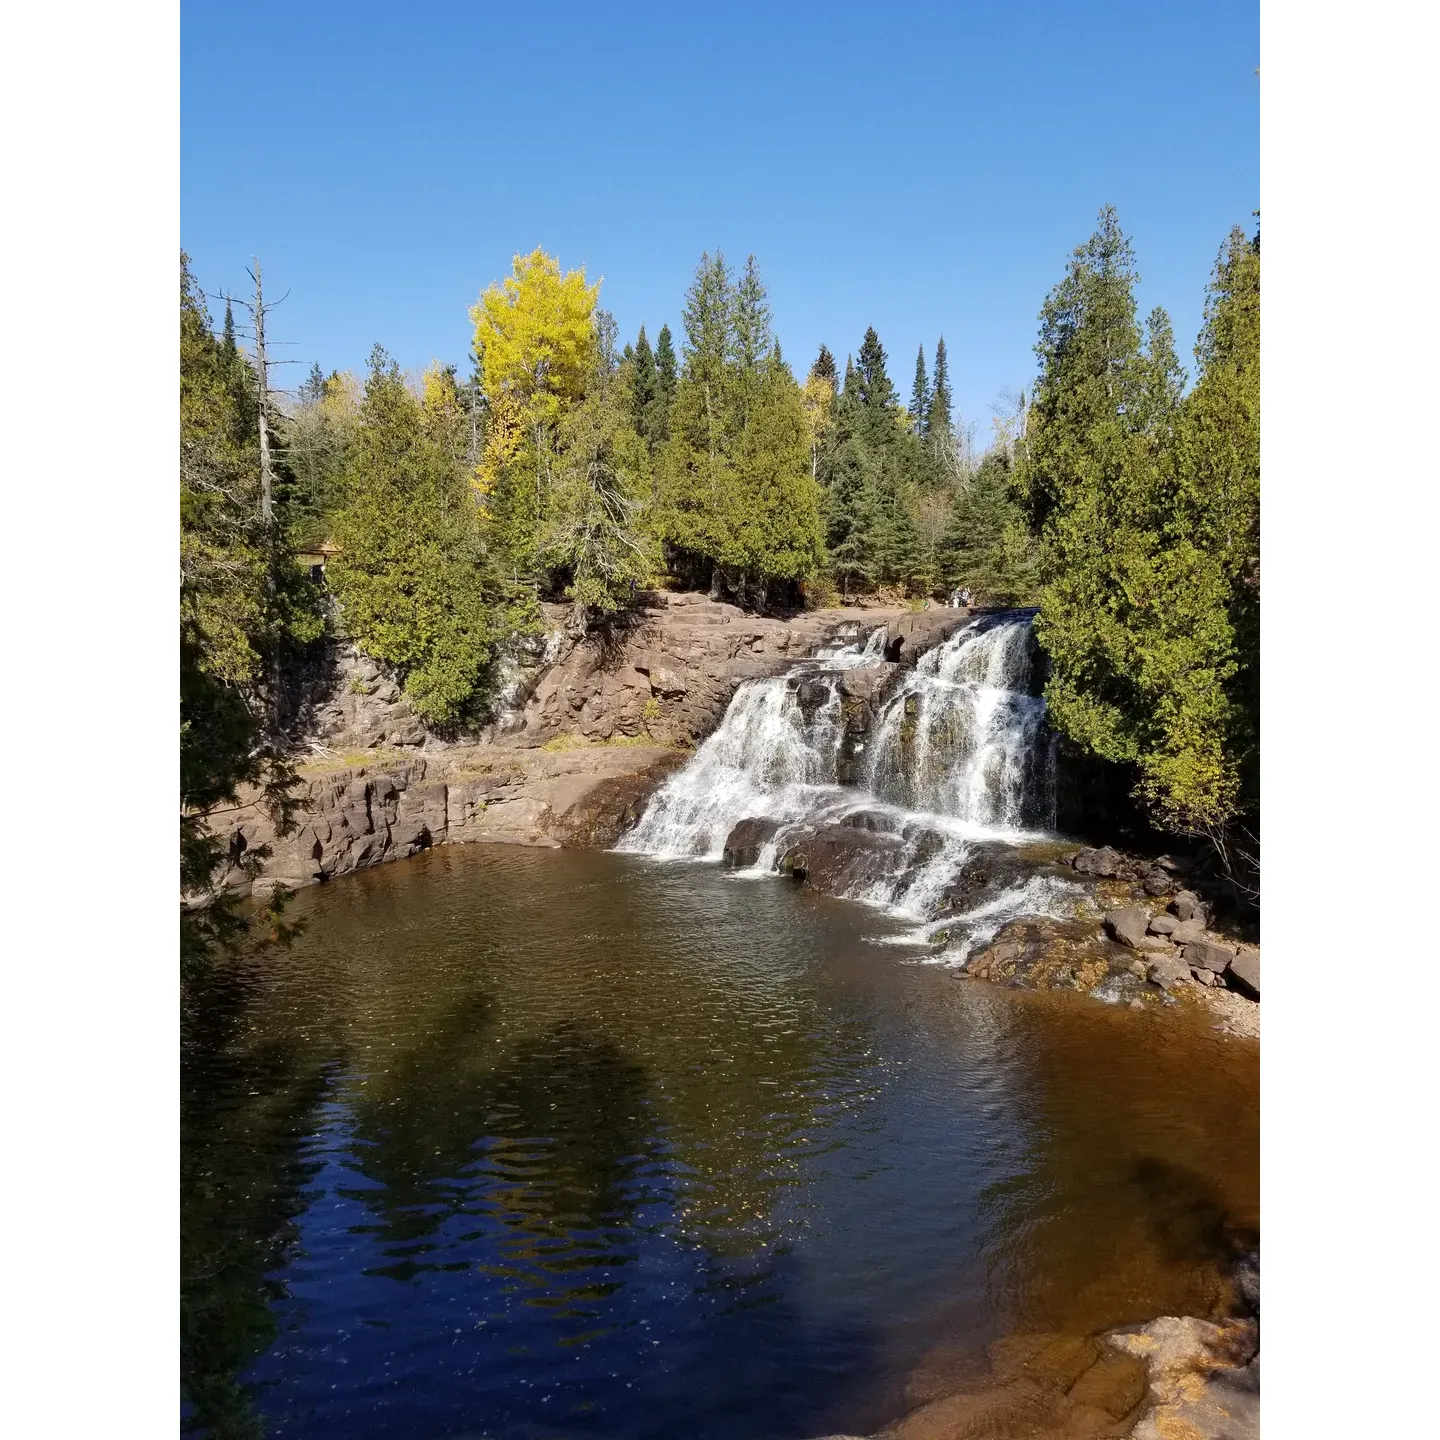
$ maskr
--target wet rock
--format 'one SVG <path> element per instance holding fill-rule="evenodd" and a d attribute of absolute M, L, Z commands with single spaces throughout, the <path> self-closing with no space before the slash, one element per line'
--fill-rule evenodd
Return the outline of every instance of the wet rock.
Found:
<path fill-rule="evenodd" d="M 1259 1440 L 1258 1327 L 1249 1319 L 1219 1326 L 1193 1317 L 1163 1317 L 1137 1329 L 1115 1332 L 1106 1337 L 1109 1347 L 1142 1362 L 1146 1368 L 1151 1408 L 1131 1432 L 1134 1440 Z"/>
<path fill-rule="evenodd" d="M 1229 963 L 1226 973 L 1241 992 L 1258 1001 L 1260 997 L 1260 952 L 1257 947 L 1243 946 Z"/>
<path fill-rule="evenodd" d="M 1174 887 L 1174 883 L 1170 876 L 1160 869 L 1153 869 L 1146 874 L 1143 882 L 1146 893 L 1156 898 L 1170 893 Z"/>
<path fill-rule="evenodd" d="M 1147 978 L 1154 984 L 1168 991 L 1178 984 L 1188 982 L 1191 978 L 1189 966 L 1177 958 L 1165 957 L 1152 961 L 1147 970 Z"/>
<path fill-rule="evenodd" d="M 873 703 L 888 687 L 899 669 L 895 664 L 883 663 L 877 666 L 853 669 L 843 672 L 837 686 L 841 695 L 849 699 Z"/>
<path fill-rule="evenodd" d="M 1188 943 L 1183 947 L 1183 955 L 1186 963 L 1192 967 L 1207 969 L 1217 974 L 1224 972 L 1236 955 L 1236 948 L 1215 942 L 1202 940 Z"/>
<path fill-rule="evenodd" d="M 1104 917 L 1105 927 L 1112 937 L 1120 943 L 1136 950 L 1169 950 L 1171 941 L 1161 935 L 1152 935 L 1148 933 L 1150 914 L 1143 906 L 1136 905 L 1109 912 Z"/>
<path fill-rule="evenodd" d="M 731 831 L 725 842 L 723 853 L 723 863 L 728 869 L 748 869 L 756 863 L 763 848 L 772 839 L 779 828 L 780 821 L 767 817 L 754 817 L 740 821 Z"/>
<path fill-rule="evenodd" d="M 1035 873 L 1035 865 L 1023 857 L 1014 846 L 977 843 L 969 849 L 954 879 L 943 893 L 939 913 L 964 914 L 1013 887 L 1022 884 Z"/>
<path fill-rule="evenodd" d="M 779 859 L 778 869 L 827 894 L 846 895 L 868 887 L 895 868 L 904 846 L 898 836 L 858 829 L 842 824 L 832 824 L 823 827 L 789 846 Z"/>
<path fill-rule="evenodd" d="M 1203 920 L 1202 903 L 1199 898 L 1194 892 L 1187 890 L 1182 890 L 1175 895 L 1171 903 L 1171 909 L 1178 919 L 1182 921 L 1187 921 L 1199 915 Z"/>
<path fill-rule="evenodd" d="M 1158 935 L 1172 936 L 1181 922 L 1168 915 L 1157 915 L 1150 919 L 1148 928 L 1150 933 Z"/>
<path fill-rule="evenodd" d="M 1130 873 L 1129 862 L 1117 851 L 1108 846 L 1095 849 L 1083 849 L 1076 854 L 1072 863 L 1077 873 L 1100 878 L 1123 878 Z"/>

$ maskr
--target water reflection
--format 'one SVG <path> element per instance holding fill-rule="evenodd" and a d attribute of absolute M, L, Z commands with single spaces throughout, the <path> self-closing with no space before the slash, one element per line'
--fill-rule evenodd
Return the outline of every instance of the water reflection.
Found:
<path fill-rule="evenodd" d="M 1120 1263 L 1124 1304 L 1178 1291 L 1173 1276 L 1214 1272 L 1200 1248 L 1255 1166 L 1244 1139 L 1210 1132 L 1166 1085 L 1174 1062 L 1109 1030 L 953 979 L 862 938 L 883 925 L 870 913 L 787 888 L 620 857 L 476 847 L 438 852 L 299 896 L 313 924 L 293 952 L 234 967 L 193 1000 L 185 1042 L 184 1381 L 192 1428 L 217 1435 L 376 1436 L 402 1434 L 793 1436 L 876 1427 L 893 1413 L 907 1372 L 941 1329 L 977 1348 L 1002 1327 L 1060 1313 L 1098 1315 L 1117 1297 L 1094 1285 Z M 1244 1067 L 1214 1091 L 1217 1107 L 1254 1102 Z"/>

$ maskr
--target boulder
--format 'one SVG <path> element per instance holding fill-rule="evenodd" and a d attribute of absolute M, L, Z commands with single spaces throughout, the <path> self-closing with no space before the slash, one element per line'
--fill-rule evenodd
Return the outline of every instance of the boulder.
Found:
<path fill-rule="evenodd" d="M 1180 921 L 1187 921 L 1202 913 L 1202 903 L 1199 898 L 1194 892 L 1187 890 L 1181 890 L 1174 897 L 1171 904 L 1171 908 Z"/>
<path fill-rule="evenodd" d="M 1260 997 L 1260 952 L 1258 947 L 1242 946 L 1230 962 L 1226 973 L 1240 991 L 1258 1001 Z"/>
<path fill-rule="evenodd" d="M 1173 936 L 1181 923 L 1171 916 L 1167 915 L 1158 915 L 1151 918 L 1148 928 L 1150 933 L 1158 935 Z"/>
<path fill-rule="evenodd" d="M 1192 966 L 1190 974 L 1195 981 L 1205 987 L 1210 988 L 1223 983 L 1215 973 L 1205 968 Z"/>
<path fill-rule="evenodd" d="M 899 667 L 893 664 L 883 663 L 879 665 L 853 669 L 843 672 L 838 682 L 838 688 L 841 694 L 847 698 L 871 702 L 890 684 Z"/>
<path fill-rule="evenodd" d="M 1186 963 L 1195 968 L 1203 968 L 1218 974 L 1223 973 L 1235 957 L 1237 948 L 1216 942 L 1200 940 L 1188 943 L 1184 946 L 1183 953 Z"/>
<path fill-rule="evenodd" d="M 1147 973 L 1149 981 L 1163 989 L 1169 990 L 1177 984 L 1190 981 L 1191 976 L 1189 967 L 1179 959 L 1171 957 L 1162 957 L 1150 963 Z"/>
<path fill-rule="evenodd" d="M 763 848 L 774 836 L 779 827 L 779 820 L 767 817 L 756 817 L 743 820 L 733 827 L 725 842 L 723 853 L 723 863 L 728 869 L 747 869 L 755 864 Z"/>
<path fill-rule="evenodd" d="M 1120 878 L 1129 872 L 1129 865 L 1120 853 L 1108 846 L 1095 849 L 1083 849 L 1074 856 L 1073 864 L 1077 873 L 1102 878 Z"/>
<path fill-rule="evenodd" d="M 687 694 L 689 688 L 686 678 L 679 671 L 663 661 L 652 661 L 649 670 L 649 683 L 653 693 L 665 698 L 678 698 Z"/>
<path fill-rule="evenodd" d="M 1178 945 L 1184 945 L 1204 939 L 1206 927 L 1203 919 L 1199 918 L 1179 921 L 1171 932 L 1171 940 Z"/>
<path fill-rule="evenodd" d="M 1147 894 L 1157 897 L 1168 894 L 1174 887 L 1174 883 L 1170 876 L 1158 868 L 1148 872 L 1144 880 L 1144 888 Z"/>
<path fill-rule="evenodd" d="M 1142 906 L 1136 905 L 1105 913 L 1104 920 L 1105 928 L 1116 941 L 1134 949 L 1146 949 L 1157 940 L 1168 948 L 1169 941 L 1147 935 L 1150 918 L 1150 913 Z"/>

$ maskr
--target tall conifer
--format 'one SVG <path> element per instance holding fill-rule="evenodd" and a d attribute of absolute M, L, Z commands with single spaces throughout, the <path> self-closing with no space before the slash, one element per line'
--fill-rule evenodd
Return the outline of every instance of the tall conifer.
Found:
<path fill-rule="evenodd" d="M 948 374 L 948 360 L 943 335 L 936 344 L 933 383 L 929 398 L 925 431 L 937 438 L 948 437 L 952 430 L 953 399 Z"/>
<path fill-rule="evenodd" d="M 923 344 L 918 349 L 915 374 L 909 410 L 915 432 L 921 435 L 926 434 L 931 400 Z"/>
<path fill-rule="evenodd" d="M 677 362 L 670 327 L 665 323 L 659 333 L 655 350 L 656 381 L 655 438 L 658 443 L 668 438 L 670 431 L 670 417 L 674 402 L 677 383 Z"/>

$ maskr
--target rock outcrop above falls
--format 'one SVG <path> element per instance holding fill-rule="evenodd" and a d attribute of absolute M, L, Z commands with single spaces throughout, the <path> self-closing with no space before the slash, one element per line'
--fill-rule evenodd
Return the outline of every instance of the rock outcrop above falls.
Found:
<path fill-rule="evenodd" d="M 393 675 L 346 643 L 333 644 L 292 687 L 291 712 L 304 731 L 297 832 L 278 837 L 255 805 L 245 805 L 216 829 L 235 857 L 268 848 L 259 886 L 300 885 L 415 853 L 432 845 L 478 840 L 605 848 L 632 822 L 652 789 L 716 726 L 742 681 L 782 672 L 828 645 L 856 642 L 885 626 L 909 662 L 965 621 L 963 611 L 906 612 L 856 607 L 807 612 L 788 619 L 755 616 L 695 593 L 654 595 L 625 625 L 573 639 L 564 637 L 562 607 L 545 606 L 549 634 L 510 662 L 509 707 L 482 733 L 441 737 L 422 726 Z M 871 705 L 901 666 L 890 662 L 847 681 L 847 721 L 859 735 L 872 718 Z M 236 866 L 226 881 L 236 889 L 250 884 Z"/>

